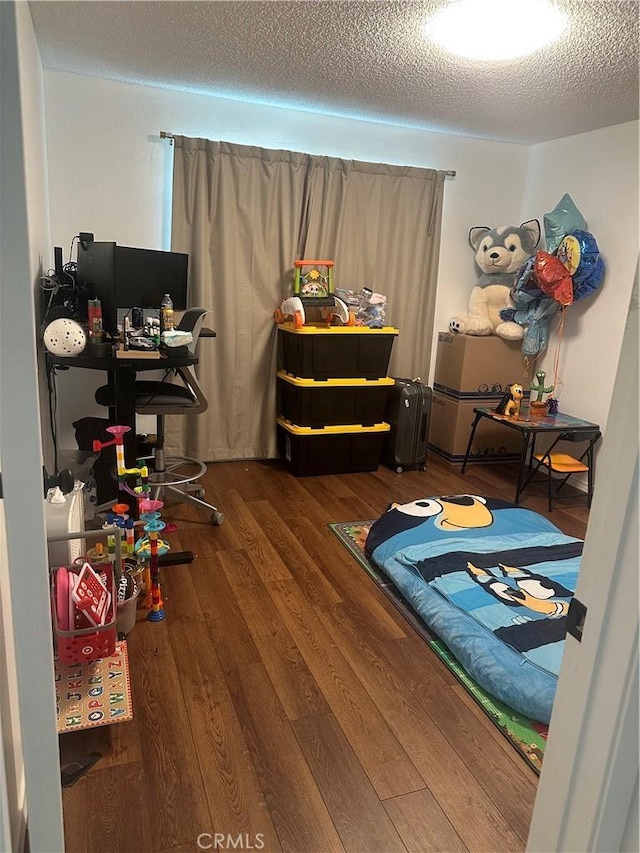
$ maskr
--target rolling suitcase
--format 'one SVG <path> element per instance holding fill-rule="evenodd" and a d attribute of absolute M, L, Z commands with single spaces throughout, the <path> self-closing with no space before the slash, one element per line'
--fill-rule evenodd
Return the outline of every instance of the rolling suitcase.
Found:
<path fill-rule="evenodd" d="M 395 378 L 394 386 L 389 389 L 385 420 L 391 426 L 383 450 L 382 460 L 384 464 L 400 473 L 404 470 L 426 470 L 427 443 L 431 410 L 432 389 L 418 380 Z"/>

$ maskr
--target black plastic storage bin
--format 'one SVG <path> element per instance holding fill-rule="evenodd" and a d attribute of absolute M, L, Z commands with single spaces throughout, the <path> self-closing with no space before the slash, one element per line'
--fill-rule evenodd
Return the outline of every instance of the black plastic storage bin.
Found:
<path fill-rule="evenodd" d="M 277 375 L 278 379 L 278 411 L 284 419 L 299 426 L 318 427 L 346 424 L 374 425 L 383 421 L 389 391 L 394 385 L 394 380 L 389 377 L 372 380 L 350 378 L 321 380 L 301 378 L 279 371 Z"/>
<path fill-rule="evenodd" d="M 393 343 L 398 333 L 397 329 L 390 327 L 375 329 L 364 326 L 320 326 L 306 325 L 296 330 L 291 322 L 278 325 L 278 367 L 293 376 L 321 380 L 345 377 L 375 379 L 386 377 Z"/>
<path fill-rule="evenodd" d="M 389 425 L 383 422 L 372 426 L 350 425 L 338 425 L 317 429 L 297 426 L 278 417 L 278 446 L 280 455 L 295 476 L 302 476 L 353 473 L 371 471 L 379 467 L 385 434 L 389 431 Z"/>

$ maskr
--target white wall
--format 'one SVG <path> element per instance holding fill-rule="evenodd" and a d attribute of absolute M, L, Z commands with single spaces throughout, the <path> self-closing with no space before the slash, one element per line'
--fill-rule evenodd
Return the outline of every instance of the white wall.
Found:
<path fill-rule="evenodd" d="M 154 248 L 168 248 L 172 150 L 168 142 L 159 140 L 160 131 L 365 160 L 457 170 L 457 177 L 446 182 L 435 330 L 447 327 L 449 317 L 465 308 L 477 274 L 467 236 L 472 225 L 517 223 L 549 212 L 566 191 L 572 195 L 597 238 L 607 265 L 607 278 L 599 296 L 575 303 L 567 319 L 561 363 L 562 409 L 605 425 L 638 248 L 637 187 L 637 122 L 528 148 L 260 105 L 150 87 L 126 84 L 54 71 L 44 71 L 53 242 L 66 248 L 80 230 L 94 231 L 95 238 Z M 88 410 L 102 375 L 77 377 L 60 376 L 61 447 L 75 448 L 71 421 L 89 414 L 105 416 L 99 406 Z M 552 376 L 553 345 L 541 366 Z M 384 282 L 373 282 L 374 287 L 384 291 Z"/>
<path fill-rule="evenodd" d="M 530 150 L 526 185 L 522 206 L 523 218 L 538 217 L 542 223 L 543 214 L 552 210 L 565 192 L 569 194 L 587 222 L 587 228 L 596 238 L 607 270 L 604 281 L 597 294 L 581 299 L 567 310 L 560 352 L 560 377 L 563 383 L 559 396 L 562 409 L 598 423 L 602 426 L 606 425 L 639 250 L 638 191 L 638 139 L 639 123 L 635 121 L 534 146 Z M 547 373 L 547 380 L 553 376 L 553 357 L 558 347 L 555 334 L 540 365 Z"/>
<path fill-rule="evenodd" d="M 437 325 L 445 327 L 449 316 L 466 306 L 475 274 L 472 251 L 467 242 L 468 229 L 476 224 L 510 222 L 519 217 L 528 149 L 521 146 L 480 141 L 381 124 L 314 114 L 162 89 L 120 83 L 45 70 L 45 82 L 51 206 L 52 237 L 55 244 L 65 246 L 65 260 L 72 237 L 81 230 L 94 232 L 96 239 L 152 248 L 169 248 L 169 218 L 172 148 L 158 137 L 161 131 L 354 159 L 457 170 L 457 178 L 446 180 Z M 77 377 L 77 370 L 73 378 L 61 374 L 61 446 L 75 448 L 70 422 L 89 414 L 105 416 L 104 409 L 86 410 L 102 375 Z M 78 393 L 78 381 L 83 382 L 87 394 Z M 384 290 L 384 282 L 373 282 L 374 289 Z"/>
<path fill-rule="evenodd" d="M 33 238 L 34 253 L 31 258 L 31 275 L 29 280 L 21 283 L 22 287 L 31 288 L 42 268 L 42 251 L 46 252 L 49 244 L 46 157 L 44 145 L 43 74 L 30 16 L 26 4 L 16 4 L 16 17 L 20 70 L 20 91 L 23 124 L 30 129 L 25 138 L 25 162 L 29 164 L 24 173 L 29 193 L 35 203 L 28 209 L 29 231 Z M 5 535 L 4 507 L 0 512 L 0 665 L 0 716 L 5 753 L 5 767 L 8 774 L 11 833 L 14 846 L 24 834 L 26 814 L 24 767 L 19 718 L 18 698 L 16 688 L 16 672 L 13 618 L 10 605 L 11 595 L 9 560 Z M 3 277 L 3 288 L 9 284 Z"/>
<path fill-rule="evenodd" d="M 42 67 L 27 3 L 5 1 L 0 4 L 2 120 L 0 189 L 0 254 L 2 258 L 0 297 L 0 438 L 2 450 L 3 512 L 2 546 L 0 550 L 0 600 L 2 641 L 0 645 L 0 720 L 5 774 L 0 783 L 8 789 L 12 839 L 11 850 L 22 850 L 25 816 L 28 812 L 29 848 L 36 853 L 62 849 L 63 843 L 59 758 L 55 716 L 55 695 L 42 479 L 41 415 L 38 397 L 34 319 L 34 290 L 41 267 L 41 259 L 49 250 L 46 154 L 44 144 L 44 105 Z"/>

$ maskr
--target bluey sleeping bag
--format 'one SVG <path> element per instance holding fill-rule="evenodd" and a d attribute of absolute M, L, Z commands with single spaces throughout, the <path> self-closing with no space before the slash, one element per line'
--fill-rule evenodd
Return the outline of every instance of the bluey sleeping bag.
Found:
<path fill-rule="evenodd" d="M 575 591 L 583 541 L 565 535 L 546 518 L 532 511 L 498 499 L 469 495 L 429 497 L 403 505 L 393 505 L 371 526 L 365 548 L 368 557 L 391 578 L 407 601 L 456 656 L 470 676 L 488 692 L 522 714 L 542 722 L 549 723 L 563 650 L 569 602 Z"/>

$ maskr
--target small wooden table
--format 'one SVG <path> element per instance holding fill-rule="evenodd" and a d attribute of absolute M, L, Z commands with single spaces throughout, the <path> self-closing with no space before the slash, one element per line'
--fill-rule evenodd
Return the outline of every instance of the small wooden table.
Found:
<path fill-rule="evenodd" d="M 560 412 L 555 415 L 546 415 L 542 417 L 530 417 L 528 407 L 523 405 L 519 417 L 509 417 L 495 412 L 491 407 L 480 407 L 474 408 L 475 418 L 473 422 L 462 468 L 461 475 L 465 472 L 477 425 L 484 418 L 506 427 L 520 432 L 522 436 L 522 444 L 518 480 L 513 503 L 518 504 L 523 490 L 526 483 L 527 467 L 531 468 L 537 435 L 564 432 L 568 433 L 586 430 L 599 430 L 599 426 L 594 423 Z"/>

